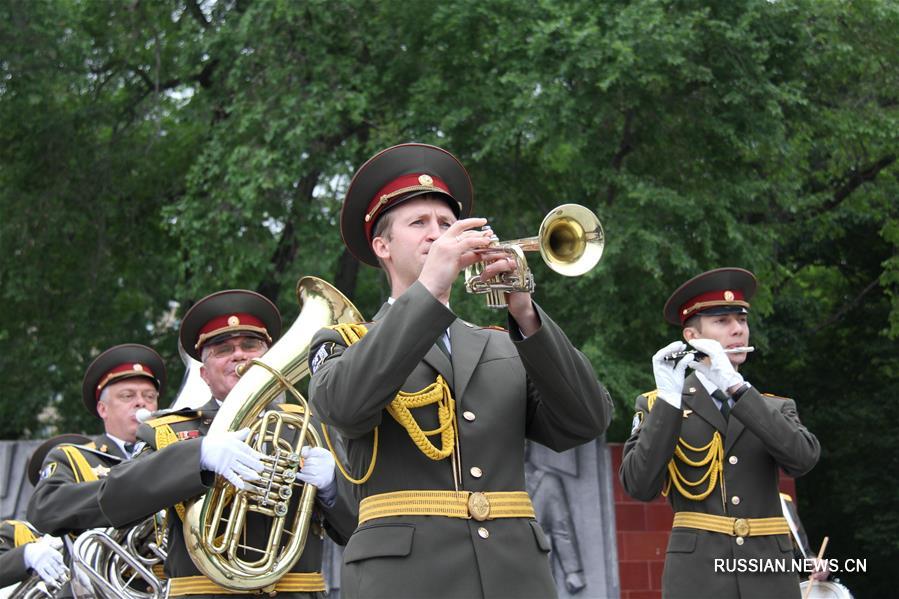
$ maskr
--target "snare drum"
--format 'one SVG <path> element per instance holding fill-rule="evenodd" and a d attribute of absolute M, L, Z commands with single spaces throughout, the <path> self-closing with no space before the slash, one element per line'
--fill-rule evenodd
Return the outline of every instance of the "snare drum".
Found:
<path fill-rule="evenodd" d="M 837 582 L 831 581 L 816 581 L 807 599 L 854 599 L 849 590 L 843 585 Z M 806 590 L 811 581 L 805 580 L 800 583 L 801 598 L 806 598 Z"/>

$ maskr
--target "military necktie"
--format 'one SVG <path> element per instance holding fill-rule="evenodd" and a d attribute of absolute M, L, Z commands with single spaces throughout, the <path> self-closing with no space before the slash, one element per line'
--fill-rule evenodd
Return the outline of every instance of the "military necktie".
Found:
<path fill-rule="evenodd" d="M 130 458 L 134 455 L 133 454 L 136 443 L 129 442 L 125 442 L 127 443 L 124 443 L 124 449 L 127 457 Z"/>
<path fill-rule="evenodd" d="M 725 419 L 728 420 L 730 411 L 729 398 L 724 392 L 717 388 L 711 395 L 721 403 L 720 410 Z"/>
<path fill-rule="evenodd" d="M 438 338 L 436 343 L 438 347 L 447 357 L 452 362 L 450 351 L 446 341 L 446 332 Z"/>

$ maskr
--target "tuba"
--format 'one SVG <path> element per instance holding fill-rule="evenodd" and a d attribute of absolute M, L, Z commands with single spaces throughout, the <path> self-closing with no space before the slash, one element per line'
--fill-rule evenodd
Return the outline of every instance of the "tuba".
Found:
<path fill-rule="evenodd" d="M 186 502 L 183 529 L 186 546 L 197 568 L 217 585 L 236 591 L 271 591 L 279 579 L 291 569 L 302 554 L 310 525 L 316 489 L 297 480 L 302 446 L 322 446 L 318 435 L 310 423 L 310 410 L 304 398 L 293 387 L 309 373 L 308 354 L 313 334 L 325 326 L 362 320 L 361 315 L 347 298 L 325 281 L 314 277 L 303 277 L 297 284 L 297 295 L 301 310 L 294 324 L 260 359 L 252 361 L 221 406 L 209 430 L 210 435 L 249 427 L 251 432 L 245 443 L 265 455 L 263 477 L 245 490 L 238 490 L 220 476 L 205 495 Z M 261 546 L 251 546 L 245 535 L 249 513 L 257 513 L 269 520 L 268 537 Z M 265 409 L 284 391 L 291 393 L 303 408 L 297 413 Z M 300 502 L 291 518 L 288 507 L 297 488 Z"/>
<path fill-rule="evenodd" d="M 37 574 L 33 574 L 17 586 L 13 588 L 11 594 L 7 595 L 7 599 L 54 599 L 59 591 L 49 588 Z"/>
<path fill-rule="evenodd" d="M 133 527 L 118 529 L 91 529 L 79 535 L 72 546 L 72 588 L 74 596 L 109 599 L 164 599 L 167 595 L 167 584 L 157 576 L 154 567 L 161 566 L 166 557 L 166 540 L 165 511 L 152 515 Z"/>
<path fill-rule="evenodd" d="M 479 251 L 485 257 L 509 257 L 517 263 L 514 271 L 498 274 L 487 282 L 480 279 L 485 266 L 483 260 L 465 269 L 465 288 L 469 293 L 486 295 L 487 307 L 502 308 L 506 306 L 505 292 L 534 292 L 535 282 L 523 253 L 531 251 L 539 251 L 544 261 L 551 270 L 566 276 L 579 276 L 591 270 L 599 261 L 602 255 L 605 243 L 604 231 L 597 216 L 586 207 L 576 204 L 563 204 L 550 211 L 542 221 L 537 236 L 502 242 L 496 241 L 489 247 Z"/>

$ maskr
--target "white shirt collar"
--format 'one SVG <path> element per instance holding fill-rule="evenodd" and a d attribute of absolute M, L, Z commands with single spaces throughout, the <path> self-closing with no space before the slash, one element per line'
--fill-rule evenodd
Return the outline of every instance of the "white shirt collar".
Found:
<path fill-rule="evenodd" d="M 113 440 L 118 446 L 123 454 L 129 459 L 134 455 L 136 455 L 145 443 L 141 440 L 137 440 L 134 444 L 133 451 L 129 453 L 125 448 L 125 441 L 107 432 L 106 436 Z"/>
<path fill-rule="evenodd" d="M 702 373 L 697 371 L 696 373 L 697 377 L 719 410 L 721 409 L 721 401 L 711 394 L 718 389 L 716 385 L 709 381 Z M 728 403 L 731 408 L 734 404 L 734 400 L 728 396 Z"/>
<path fill-rule="evenodd" d="M 710 396 L 711 396 L 713 392 L 717 389 L 717 386 L 710 381 L 700 372 L 696 371 L 696 375 L 699 380 Z"/>

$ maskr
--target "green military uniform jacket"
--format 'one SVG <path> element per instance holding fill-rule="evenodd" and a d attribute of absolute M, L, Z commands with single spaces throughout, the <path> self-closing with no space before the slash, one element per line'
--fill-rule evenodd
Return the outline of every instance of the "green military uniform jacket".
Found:
<path fill-rule="evenodd" d="M 181 521 L 174 506 L 179 503 L 205 493 L 214 482 L 214 474 L 200 468 L 200 446 L 218 410 L 218 403 L 213 399 L 197 410 L 185 410 L 178 413 L 181 418 L 167 424 L 180 440 L 157 451 L 154 421 L 142 424 L 137 435 L 149 445 L 137 458 L 117 469 L 105 480 L 99 494 L 99 506 L 116 526 L 132 524 L 162 509 L 167 509 L 168 539 L 165 573 L 168 579 L 202 575 L 193 562 L 186 548 Z M 356 517 L 354 506 L 339 494 L 333 507 L 325 507 L 318 501 L 302 556 L 293 568 L 292 572 L 321 572 L 323 540 L 325 530 L 338 542 L 345 542 L 355 525 Z M 252 512 L 247 527 L 248 534 L 259 533 L 249 539 L 251 545 L 260 546 L 260 539 L 268 535 L 268 523 Z M 280 592 L 277 597 L 292 598 L 318 596 L 318 593 L 294 593 Z M 214 595 L 191 595 L 191 597 L 214 597 Z M 166 416 L 156 422 L 171 419 Z"/>
<path fill-rule="evenodd" d="M 820 451 L 818 440 L 800 423 L 794 400 L 760 394 L 755 388 L 748 389 L 731 409 L 729 419 L 725 419 L 695 372 L 686 378 L 680 411 L 651 393 L 637 397 L 633 432 L 624 447 L 620 476 L 624 489 L 637 500 L 651 501 L 668 486 L 668 499 L 675 512 L 693 512 L 738 518 L 769 518 L 782 516 L 778 485 L 780 468 L 793 477 L 808 473 L 817 462 Z M 799 597 L 799 580 L 796 572 L 715 572 L 715 560 L 784 559 L 788 570 L 793 556 L 789 534 L 740 537 L 677 526 L 670 535 L 663 577 L 663 596 L 667 598 L 760 598 Z M 712 442 L 717 431 L 723 446 L 723 486 L 720 479 L 707 497 L 701 500 L 688 499 L 670 480 L 668 465 L 674 459 L 679 472 L 689 481 L 697 481 L 705 475 L 709 466 L 693 467 L 674 457 L 676 446 L 693 462 L 707 456 L 707 450 L 693 451 L 684 447 L 703 448 Z M 707 482 L 693 487 L 681 485 L 687 493 L 696 495 L 707 489 Z"/>
<path fill-rule="evenodd" d="M 362 339 L 347 347 L 338 331 L 323 329 L 314 336 L 310 351 L 312 374 L 309 392 L 314 412 L 345 437 L 352 476 L 361 477 L 372 460 L 374 429 L 378 427 L 377 463 L 369 480 L 356 488 L 359 500 L 381 493 L 406 490 L 455 490 L 450 457 L 436 462 L 423 454 L 385 409 L 399 391 L 417 392 L 434 383 L 439 373 L 450 384 L 458 421 L 461 480 L 460 491 L 525 491 L 524 456 L 526 437 L 560 451 L 597 438 L 608 425 L 612 409 L 609 395 L 597 380 L 592 366 L 538 306 L 541 329 L 523 341 L 514 322 L 511 331 L 477 328 L 461 321 L 417 282 L 390 306 L 384 305 Z M 390 516 L 363 523 L 354 533 L 345 550 L 340 592 L 343 597 L 550 597 L 556 594 L 547 557 L 550 547 L 539 524 L 530 518 L 500 518 L 482 522 L 442 516 Z M 415 410 L 415 417 L 423 431 L 439 427 L 435 406 Z M 449 326 L 452 361 L 434 343 Z"/>
<path fill-rule="evenodd" d="M 102 512 L 97 501 L 97 495 L 101 482 L 113 468 L 127 459 L 114 440 L 103 434 L 95 437 L 93 444 L 85 445 L 60 444 L 49 452 L 42 465 L 41 477 L 29 502 L 27 512 L 28 520 L 41 532 L 57 536 L 73 533 L 77 534 L 91 528 L 104 528 L 112 525 Z"/>
<path fill-rule="evenodd" d="M 35 541 L 39 534 L 29 523 L 21 521 L 8 520 L 0 523 L 0 587 L 4 587 L 25 581 L 32 574 L 25 564 L 24 555 L 25 544 Z"/>

